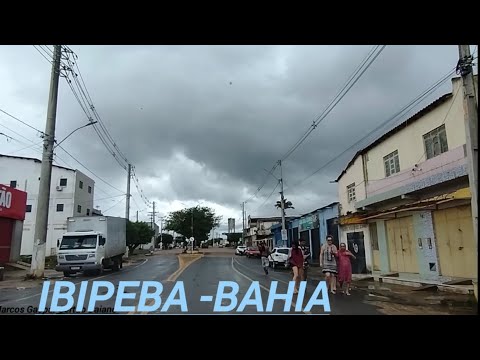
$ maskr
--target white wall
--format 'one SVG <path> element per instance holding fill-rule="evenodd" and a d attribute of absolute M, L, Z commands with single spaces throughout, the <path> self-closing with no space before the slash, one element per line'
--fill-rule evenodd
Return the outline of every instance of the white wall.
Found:
<path fill-rule="evenodd" d="M 94 181 L 84 174 L 77 170 L 76 171 L 75 187 L 74 204 L 74 209 L 73 216 L 87 216 L 87 208 L 89 211 L 89 216 L 93 215 L 92 214 L 94 203 L 93 205 L 94 191 Z M 84 188 L 80 189 L 80 181 L 83 182 L 83 187 Z M 81 213 L 78 212 L 78 205 L 82 206 L 81 207 Z M 91 188 L 91 193 L 88 192 L 89 185 Z"/>
<path fill-rule="evenodd" d="M 367 162 L 368 181 L 373 181 L 385 178 L 385 172 L 383 158 L 394 151 L 398 149 L 400 167 L 400 171 L 411 168 L 416 164 L 426 160 L 423 135 L 444 124 L 446 129 L 448 148 L 450 150 L 458 147 L 466 143 L 464 120 L 463 99 L 463 92 L 461 86 L 461 80 L 457 79 L 453 79 L 453 97 L 438 107 L 424 115 L 422 117 L 368 151 Z"/>
<path fill-rule="evenodd" d="M 47 256 L 55 254 L 57 240 L 66 231 L 67 217 L 76 216 L 74 212 L 74 199 L 78 197 L 79 201 L 85 201 L 93 207 L 94 181 L 80 173 L 84 177 L 84 188 L 86 195 L 76 195 L 76 187 L 78 187 L 76 171 L 53 166 L 52 170 L 48 224 L 46 251 Z M 32 205 L 31 212 L 26 213 L 23 230 L 21 249 L 21 255 L 31 255 L 33 250 L 33 241 L 35 230 L 35 223 L 37 208 L 39 180 L 40 174 L 41 162 L 27 159 L 0 156 L 0 182 L 9 185 L 11 180 L 17 180 L 17 188 L 27 192 L 27 205 Z M 60 184 L 61 177 L 67 179 L 67 186 L 58 191 L 57 188 Z M 57 212 L 57 204 L 63 204 L 64 208 L 62 212 Z M 88 194 L 87 190 L 90 183 L 92 187 L 92 194 Z"/>
<path fill-rule="evenodd" d="M 354 202 L 348 202 L 347 186 L 355 182 L 356 201 L 359 201 L 365 199 L 365 185 L 363 171 L 362 157 L 361 155 L 356 158 L 353 164 L 349 167 L 343 175 L 338 182 L 338 195 L 340 206 L 340 214 L 344 215 L 348 212 L 355 212 Z"/>

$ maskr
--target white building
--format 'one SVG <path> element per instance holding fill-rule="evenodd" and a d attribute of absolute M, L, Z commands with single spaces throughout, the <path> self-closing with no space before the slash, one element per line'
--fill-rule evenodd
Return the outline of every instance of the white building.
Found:
<path fill-rule="evenodd" d="M 77 216 L 91 216 L 93 212 L 94 186 L 94 181 L 78 170 L 53 165 L 52 170 L 46 249 L 46 256 L 55 255 L 57 241 L 66 230 L 68 217 Z M 32 255 L 33 249 L 36 216 L 41 165 L 41 161 L 37 159 L 5 155 L 0 154 L 0 184 L 4 184 L 27 192 L 27 202 L 26 217 L 24 222 L 21 249 L 21 255 Z"/>

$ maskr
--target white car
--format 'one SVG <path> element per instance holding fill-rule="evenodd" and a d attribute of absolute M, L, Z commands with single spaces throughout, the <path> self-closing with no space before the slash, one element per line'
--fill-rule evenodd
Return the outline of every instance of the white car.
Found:
<path fill-rule="evenodd" d="M 244 246 L 240 245 L 239 247 L 238 245 L 235 251 L 235 254 L 238 255 L 244 255 L 247 248 L 248 247 Z"/>
<path fill-rule="evenodd" d="M 275 247 L 270 254 L 268 258 L 269 260 L 269 266 L 275 269 L 275 268 L 279 266 L 288 267 L 289 265 L 287 261 L 290 248 L 286 247 Z"/>

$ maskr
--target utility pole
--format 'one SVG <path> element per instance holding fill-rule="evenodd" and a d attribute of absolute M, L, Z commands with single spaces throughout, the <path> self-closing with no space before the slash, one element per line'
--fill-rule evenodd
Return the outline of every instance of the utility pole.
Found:
<path fill-rule="evenodd" d="M 194 212 L 194 208 L 192 208 L 191 219 L 191 235 L 192 233 L 191 237 L 193 238 L 193 228 Z M 193 255 L 194 243 L 195 239 L 194 241 L 193 239 L 191 248 L 191 252 Z"/>
<path fill-rule="evenodd" d="M 36 212 L 36 218 L 34 236 L 34 246 L 29 277 L 33 278 L 42 278 L 44 274 L 46 247 L 46 242 L 48 226 L 49 201 L 50 197 L 51 177 L 55 136 L 56 117 L 61 55 L 62 49 L 62 45 L 55 45 L 54 48 L 48 104 L 47 118 L 43 142 L 43 149 L 40 178 L 38 202 Z"/>
<path fill-rule="evenodd" d="M 164 217 L 160 217 L 160 242 L 162 245 L 163 247 L 163 223 Z M 162 249 L 162 247 L 159 248 Z"/>
<path fill-rule="evenodd" d="M 245 240 L 244 236 L 245 230 L 245 200 L 242 204 L 242 244 L 245 245 Z"/>
<path fill-rule="evenodd" d="M 155 207 L 155 201 L 153 201 L 153 209 L 151 215 L 151 227 L 154 232 L 154 233 L 152 236 L 152 252 L 155 248 L 155 218 L 156 214 Z"/>
<path fill-rule="evenodd" d="M 287 240 L 285 237 L 286 230 L 285 219 L 285 211 L 284 207 L 285 205 L 284 196 L 283 179 L 282 164 L 281 160 L 279 160 L 280 172 L 280 177 L 279 181 L 281 186 L 280 196 L 281 194 L 281 205 L 282 225 L 282 238 L 283 246 L 286 247 L 287 245 Z"/>
<path fill-rule="evenodd" d="M 130 212 L 130 190 L 131 172 L 131 164 L 128 164 L 128 168 L 127 173 L 128 171 L 127 185 L 126 204 L 126 213 L 125 217 L 128 221 L 130 218 L 129 216 Z M 138 221 L 138 212 L 137 214 L 137 223 Z"/>
<path fill-rule="evenodd" d="M 136 212 L 136 221 L 138 224 L 138 209 Z"/>
<path fill-rule="evenodd" d="M 466 144 L 469 182 L 471 194 L 471 202 L 473 225 L 473 233 L 477 248 L 478 255 L 478 206 L 477 202 L 478 176 L 478 121 L 477 104 L 472 63 L 473 59 L 470 53 L 469 45 L 459 45 L 459 60 L 456 71 L 460 71 L 462 77 L 464 90 L 465 127 L 466 133 Z"/>

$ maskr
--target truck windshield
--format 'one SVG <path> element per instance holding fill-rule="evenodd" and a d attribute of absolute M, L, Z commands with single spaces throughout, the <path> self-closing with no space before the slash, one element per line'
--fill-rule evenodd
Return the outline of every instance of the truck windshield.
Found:
<path fill-rule="evenodd" d="M 60 247 L 60 250 L 77 249 L 92 249 L 96 248 L 97 240 L 97 236 L 93 235 L 87 236 L 75 236 L 63 237 Z"/>

